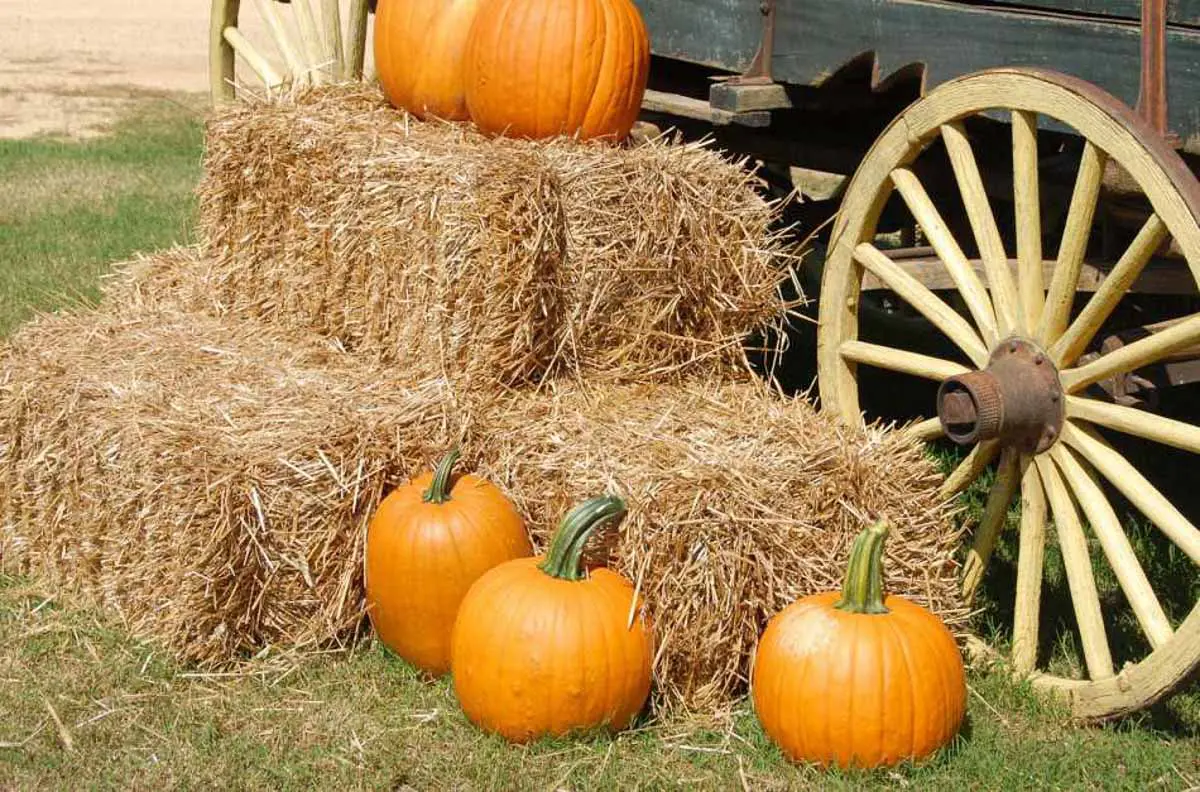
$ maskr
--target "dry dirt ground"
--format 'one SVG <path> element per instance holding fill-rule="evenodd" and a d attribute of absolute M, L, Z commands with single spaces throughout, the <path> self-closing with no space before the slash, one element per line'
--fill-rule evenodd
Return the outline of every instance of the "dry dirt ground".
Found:
<path fill-rule="evenodd" d="M 85 137 L 95 133 L 139 96 L 167 92 L 208 93 L 208 62 L 209 0 L 0 0 L 0 139 L 45 134 Z M 268 56 L 275 56 L 253 3 L 245 1 L 240 26 L 251 41 L 260 43 Z"/>

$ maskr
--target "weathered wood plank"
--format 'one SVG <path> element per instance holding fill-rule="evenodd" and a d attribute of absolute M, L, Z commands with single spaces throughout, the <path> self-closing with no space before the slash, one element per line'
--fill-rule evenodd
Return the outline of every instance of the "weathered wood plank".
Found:
<path fill-rule="evenodd" d="M 1134 20 L 1140 20 L 1141 0 L 950 0 L 964 5 L 1000 5 L 1030 7 L 1052 11 Z M 1174 24 L 1195 26 L 1200 25 L 1200 0 L 1167 0 L 1167 18 L 1169 23 Z"/>
<path fill-rule="evenodd" d="M 1082 18 L 936 0 L 779 0 L 773 73 L 778 81 L 796 84 L 818 84 L 851 59 L 874 51 L 881 80 L 910 64 L 926 63 L 926 88 L 964 74 L 996 66 L 1038 66 L 1072 74 L 1095 83 L 1132 106 L 1138 100 L 1140 45 L 1139 26 L 1128 21 Z M 647 21 L 656 54 L 733 71 L 745 69 L 758 48 L 762 21 L 757 0 L 635 0 Z M 1168 31 L 1170 128 L 1183 137 L 1187 150 L 1200 150 L 1200 31 L 1174 27 Z M 1194 6 L 1175 6 L 1181 13 Z"/>
<path fill-rule="evenodd" d="M 926 0 L 842 0 L 837 4 L 811 1 L 780 4 L 774 68 L 777 78 L 801 83 L 819 82 L 833 64 L 845 61 L 849 55 L 872 50 L 877 54 L 881 78 L 912 62 L 926 62 L 928 87 L 966 73 L 997 66 L 1039 66 L 1075 75 L 1097 84 L 1130 105 L 1136 104 L 1139 88 L 1140 37 L 1138 25 L 1041 15 Z M 1200 32 L 1175 29 L 1168 33 L 1170 122 L 1172 129 L 1186 138 L 1200 134 Z"/>
<path fill-rule="evenodd" d="M 634 0 L 646 24 L 655 54 L 740 73 L 748 67 L 757 51 L 762 31 L 762 17 L 759 0 Z"/>
<path fill-rule="evenodd" d="M 649 112 L 710 122 L 718 126 L 737 124 L 752 127 L 767 127 L 770 123 L 770 116 L 768 112 L 752 111 L 733 113 L 714 107 L 704 100 L 651 89 L 647 89 L 643 98 L 642 109 Z"/>
<path fill-rule="evenodd" d="M 1184 262 L 1172 260 L 1156 260 L 1151 262 L 1129 289 L 1130 293 L 1187 295 L 1196 293 L 1196 284 Z M 893 256 L 896 263 L 906 272 L 928 288 L 935 290 L 952 290 L 958 288 L 943 262 L 934 255 L 916 256 Z M 1088 293 L 1096 291 L 1107 275 L 1107 271 L 1085 262 L 1081 268 L 1077 292 Z M 868 291 L 880 290 L 888 288 L 868 270 L 863 276 L 862 289 Z M 982 281 L 987 284 L 987 274 L 982 260 L 969 258 L 968 262 Z M 1056 266 L 1055 260 L 1045 260 L 1043 264 L 1043 282 L 1049 284 Z M 1015 258 L 1007 261 L 1015 278 L 1018 273 L 1018 263 Z"/>
<path fill-rule="evenodd" d="M 726 111 L 735 113 L 759 110 L 774 110 L 790 108 L 792 104 L 784 86 L 778 83 L 738 85 L 726 83 L 718 83 L 712 86 L 710 93 L 710 101 L 713 106 Z"/>

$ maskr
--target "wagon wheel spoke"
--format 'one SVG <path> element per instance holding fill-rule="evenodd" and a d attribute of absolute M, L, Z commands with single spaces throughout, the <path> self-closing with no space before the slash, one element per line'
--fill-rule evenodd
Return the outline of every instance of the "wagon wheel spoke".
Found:
<path fill-rule="evenodd" d="M 1153 254 L 1168 237 L 1168 228 L 1157 215 L 1151 214 L 1140 231 L 1081 312 L 1053 345 L 1050 350 L 1050 355 L 1058 365 L 1070 364 L 1078 358 L 1144 269 Z"/>
<path fill-rule="evenodd" d="M 1083 528 L 1070 492 L 1060 475 L 1059 470 L 1050 456 L 1040 454 L 1035 460 L 1053 514 L 1074 611 L 1082 645 L 1089 678 L 1093 680 L 1105 679 L 1113 676 L 1113 664 Z"/>
<path fill-rule="evenodd" d="M 1200 566 L 1200 531 L 1130 463 L 1091 430 L 1079 426 L 1073 419 L 1064 423 L 1062 440 L 1097 470 L 1140 511 L 1196 564 Z"/>
<path fill-rule="evenodd" d="M 1154 649 L 1165 645 L 1173 633 L 1170 622 L 1156 596 L 1115 513 L 1100 487 L 1091 477 L 1071 450 L 1060 445 L 1051 449 L 1051 455 L 1079 503 L 1142 629 Z"/>
<path fill-rule="evenodd" d="M 1055 341 L 1066 328 L 1073 303 L 1098 201 L 1106 155 L 1088 139 L 1085 144 L 1069 208 L 1054 272 L 1039 323 L 1037 336 L 1042 343 L 1049 344 Z"/>
<path fill-rule="evenodd" d="M 1038 643 L 1040 604 L 1044 563 L 1046 530 L 1046 500 L 1043 486 L 1035 464 L 1028 464 L 1024 473 L 1021 484 L 1022 497 L 1012 645 L 1012 660 L 1015 672 L 1021 676 L 1028 676 L 1036 667 Z"/>
<path fill-rule="evenodd" d="M 914 423 L 907 427 L 904 431 L 908 436 L 916 440 L 928 442 L 940 438 L 945 434 L 939 419 L 935 417 Z"/>
<path fill-rule="evenodd" d="M 326 46 L 326 50 L 332 60 L 332 71 L 334 79 L 339 80 L 345 79 L 346 75 L 341 28 L 340 7 L 339 0 L 323 0 L 321 11 L 321 17 L 324 31 L 323 36 Z"/>
<path fill-rule="evenodd" d="M 845 359 L 919 377 L 939 381 L 970 371 L 964 366 L 954 362 L 893 348 L 855 340 L 843 342 L 840 348 L 840 353 Z"/>
<path fill-rule="evenodd" d="M 870 243 L 861 243 L 854 250 L 854 258 L 890 289 L 907 302 L 938 328 L 979 367 L 986 365 L 988 352 L 979 336 L 966 320 L 931 291 Z"/>
<path fill-rule="evenodd" d="M 1037 136 L 1037 113 L 1015 110 L 1011 114 L 1013 142 L 1015 223 L 1018 261 L 1019 289 L 1026 330 L 1032 332 L 1040 320 L 1045 298 L 1043 280 L 1043 269 Z"/>
<path fill-rule="evenodd" d="M 1066 417 L 1101 425 L 1108 428 L 1195 453 L 1200 455 L 1200 427 L 1130 407 L 1069 395 L 1066 400 Z"/>
<path fill-rule="evenodd" d="M 994 311 L 985 287 L 974 270 L 916 175 L 908 168 L 898 168 L 891 172 L 891 179 L 957 286 L 986 344 L 990 346 L 998 340 L 998 333 Z"/>
<path fill-rule="evenodd" d="M 1016 283 L 1009 268 L 1007 254 L 995 219 L 971 145 L 961 122 L 953 122 L 941 126 L 940 131 L 948 153 L 967 215 L 983 261 L 991 291 L 999 335 L 1003 338 L 1026 327 Z"/>
<path fill-rule="evenodd" d="M 1000 447 L 998 441 L 985 441 L 974 446 L 966 458 L 962 460 L 952 473 L 945 480 L 939 490 L 939 498 L 946 499 L 958 494 L 964 490 L 983 473 L 999 453 Z"/>
<path fill-rule="evenodd" d="M 288 67 L 292 81 L 303 79 L 307 69 L 306 65 L 296 44 L 293 40 L 276 5 L 275 0 L 255 0 L 256 10 L 267 26 L 276 50 L 283 58 Z"/>
<path fill-rule="evenodd" d="M 995 481 L 989 493 L 979 525 L 976 530 L 973 545 L 969 551 L 964 565 L 963 582 L 963 596 L 968 603 L 972 602 L 981 582 L 997 538 L 1006 518 L 1008 508 L 1016 492 L 1021 479 L 1021 457 L 1015 450 L 1005 448 L 1002 452 Z"/>
<path fill-rule="evenodd" d="M 210 71 L 212 75 L 212 94 L 215 102 L 233 99 L 238 89 L 247 85 L 237 79 L 235 53 L 256 74 L 270 92 L 290 84 L 325 84 L 338 80 L 361 78 L 366 53 L 370 8 L 370 0 L 351 0 L 348 23 L 344 30 L 340 0 L 252 0 L 257 14 L 264 24 L 263 38 L 268 38 L 281 63 L 278 67 L 264 52 L 264 44 L 250 41 L 239 23 L 239 15 L 247 0 L 212 0 L 210 34 Z"/>
<path fill-rule="evenodd" d="M 269 91 L 284 84 L 285 78 L 275 66 L 235 27 L 226 27 L 222 34 L 225 40 L 256 74 Z"/>
<path fill-rule="evenodd" d="M 1083 366 L 1065 370 L 1060 374 L 1064 389 L 1069 392 L 1075 392 L 1091 384 L 1113 376 L 1128 373 L 1160 361 L 1173 353 L 1200 344 L 1200 312 L 1173 324 L 1169 327 L 1111 352 Z"/>
<path fill-rule="evenodd" d="M 316 15 L 311 4 L 311 0 L 292 0 L 291 4 L 297 23 L 300 32 L 300 36 L 307 59 L 312 68 L 311 75 L 317 85 L 329 83 L 328 75 L 324 68 L 329 62 L 319 31 Z"/>

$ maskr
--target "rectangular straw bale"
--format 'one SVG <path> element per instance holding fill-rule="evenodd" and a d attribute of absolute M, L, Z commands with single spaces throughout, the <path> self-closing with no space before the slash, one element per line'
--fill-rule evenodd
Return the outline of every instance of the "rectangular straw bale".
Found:
<path fill-rule="evenodd" d="M 785 312 L 776 286 L 785 275 L 784 240 L 773 227 L 777 207 L 757 195 L 751 171 L 706 147 L 658 140 L 625 148 L 571 141 L 487 140 L 467 125 L 419 122 L 389 107 L 375 87 L 340 86 L 318 89 L 266 104 L 234 104 L 210 121 L 203 181 L 200 186 L 200 234 L 211 260 L 205 268 L 206 293 L 197 301 L 209 310 L 248 316 L 328 335 L 354 353 L 385 363 L 434 359 L 448 375 L 510 385 L 578 371 L 618 379 L 641 380 L 745 368 L 739 342 Z"/>
<path fill-rule="evenodd" d="M 0 354 L 0 567 L 43 575 L 120 613 L 136 634 L 160 640 L 182 657 L 204 666 L 225 664 L 264 649 L 330 646 L 344 640 L 362 623 L 361 561 L 366 522 L 385 489 L 439 452 L 459 432 L 443 381 L 385 379 L 323 342 L 284 339 L 267 327 L 181 314 L 127 311 L 120 315 L 93 313 L 39 319 L 24 327 Z"/>
<path fill-rule="evenodd" d="M 948 504 L 937 498 L 940 476 L 915 443 L 892 431 L 852 429 L 800 399 L 789 401 L 754 384 L 692 385 L 546 389 L 542 394 L 517 394 L 488 417 L 489 434 L 476 436 L 482 468 L 510 492 L 543 541 L 572 504 L 609 491 L 625 497 L 631 510 L 612 549 L 615 566 L 637 583 L 648 602 L 661 646 L 655 668 L 659 705 L 705 712 L 722 711 L 745 689 L 754 644 L 770 616 L 798 597 L 838 588 L 853 537 L 872 519 L 885 516 L 895 524 L 886 549 L 886 587 L 932 609 L 954 627 L 965 621 L 954 554 L 959 538 Z"/>

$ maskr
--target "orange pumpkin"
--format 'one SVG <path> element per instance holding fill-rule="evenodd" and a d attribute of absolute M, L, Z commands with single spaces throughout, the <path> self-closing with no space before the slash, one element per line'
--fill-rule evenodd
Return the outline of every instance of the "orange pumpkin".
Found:
<path fill-rule="evenodd" d="M 440 463 L 433 473 L 426 473 L 392 492 L 381 504 L 368 526 L 364 568 L 368 616 L 380 640 L 392 651 L 415 666 L 433 675 L 445 674 L 450 668 L 450 639 L 459 604 L 471 585 L 484 573 L 503 562 L 533 554 L 522 519 L 510 501 L 491 483 L 470 474 L 451 479 L 460 452 L 455 448 Z"/>
<path fill-rule="evenodd" d="M 469 32 L 480 0 L 379 0 L 374 23 L 374 51 L 377 71 L 383 90 L 390 103 L 421 118 L 435 117 L 450 120 L 468 120 L 464 96 L 463 59 Z"/>
<path fill-rule="evenodd" d="M 482 0 L 471 32 L 465 62 L 467 104 L 472 120 L 486 133 L 529 138 L 543 138 L 561 135 L 620 140 L 626 137 L 639 113 L 649 74 L 650 42 L 642 18 L 631 0 Z"/>
<path fill-rule="evenodd" d="M 757 647 L 752 676 L 752 700 L 765 731 L 791 759 L 845 768 L 890 766 L 907 759 L 921 759 L 952 740 L 961 726 L 966 704 L 966 682 L 960 651 L 946 626 L 930 612 L 901 597 L 883 595 L 881 557 L 888 526 L 882 522 L 860 533 L 852 550 L 843 591 L 819 594 L 792 603 L 770 621 Z"/>
<path fill-rule="evenodd" d="M 622 520 L 626 508 L 618 497 L 602 497 L 585 501 L 570 512 L 563 520 L 545 556 L 508 562 L 483 575 L 464 598 L 454 630 L 452 653 L 454 690 L 465 713 L 474 724 L 516 742 L 600 728 L 623 730 L 644 705 L 651 686 L 652 632 L 630 581 L 605 567 L 584 571 L 581 558 L 585 544 L 597 529 Z"/>

